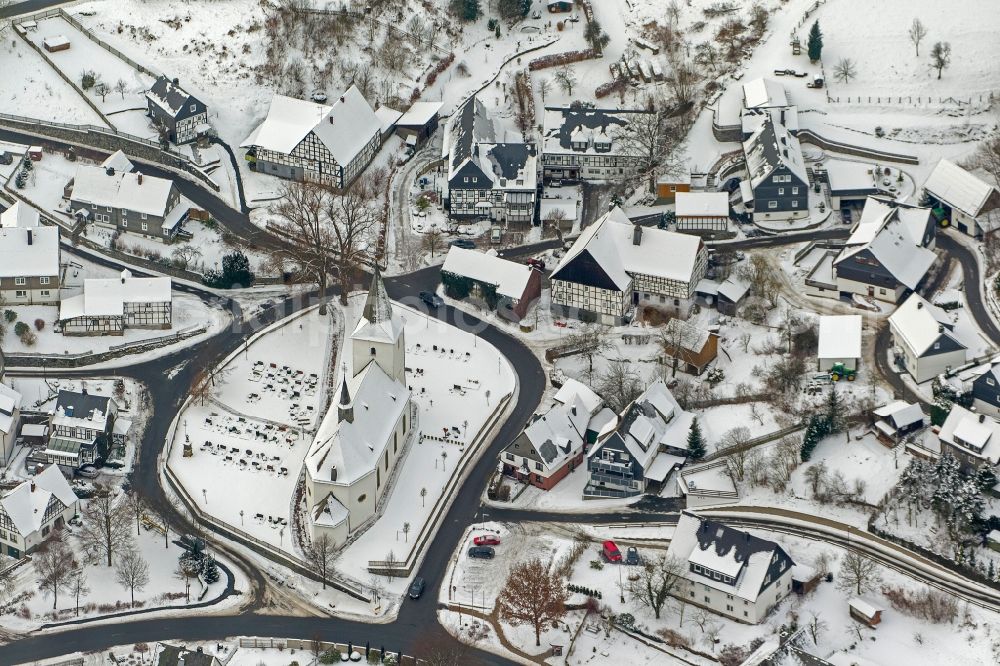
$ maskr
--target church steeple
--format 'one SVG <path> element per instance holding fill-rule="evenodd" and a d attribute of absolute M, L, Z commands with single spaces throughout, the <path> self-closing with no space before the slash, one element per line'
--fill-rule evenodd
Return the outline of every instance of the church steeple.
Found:
<path fill-rule="evenodd" d="M 338 411 L 339 421 L 353 422 L 353 405 L 347 383 L 347 372 L 346 365 L 343 365 L 342 378 L 339 402 L 338 403 Z"/>
<path fill-rule="evenodd" d="M 388 296 L 377 263 L 374 267 L 373 276 L 369 291 L 367 296 L 362 315 L 369 323 L 376 324 L 392 320 L 393 313 L 390 300 Z"/>

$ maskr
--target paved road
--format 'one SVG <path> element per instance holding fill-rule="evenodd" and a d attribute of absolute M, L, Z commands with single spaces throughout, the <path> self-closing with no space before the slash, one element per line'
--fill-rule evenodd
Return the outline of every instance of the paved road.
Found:
<path fill-rule="evenodd" d="M 4 18 L 41 11 L 62 4 L 67 4 L 66 0 L 28 0 L 21 2 L 16 2 L 5 5 L 0 5 L 0 18 Z"/>
<path fill-rule="evenodd" d="M 1000 346 L 1000 330 L 990 315 L 985 304 L 985 297 L 982 291 L 982 283 L 979 273 L 979 264 L 974 252 L 961 243 L 950 237 L 951 232 L 937 234 L 937 247 L 956 259 L 962 268 L 964 280 L 964 291 L 968 307 L 979 328 L 990 340 L 996 346 Z"/>

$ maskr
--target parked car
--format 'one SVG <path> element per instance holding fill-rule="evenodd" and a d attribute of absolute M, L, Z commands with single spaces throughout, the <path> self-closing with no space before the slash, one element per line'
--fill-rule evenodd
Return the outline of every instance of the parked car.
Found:
<path fill-rule="evenodd" d="M 410 598 L 415 600 L 421 597 L 425 588 L 425 580 L 420 577 L 416 577 L 411 584 L 409 588 L 408 595 Z"/>
<path fill-rule="evenodd" d="M 95 467 L 90 465 L 86 465 L 78 469 L 77 472 L 78 475 L 84 478 L 93 479 L 98 477 L 100 473 Z"/>
<path fill-rule="evenodd" d="M 611 540 L 603 541 L 602 548 L 602 554 L 608 562 L 616 562 L 620 563 L 622 560 L 622 555 L 616 544 Z"/>
<path fill-rule="evenodd" d="M 850 208 L 845 207 L 841 209 L 840 213 L 841 213 L 842 220 L 844 224 L 852 224 L 852 216 Z"/>
<path fill-rule="evenodd" d="M 626 553 L 625 562 L 627 565 L 631 565 L 636 566 L 641 564 L 641 559 L 639 555 L 636 547 L 628 547 Z"/>
<path fill-rule="evenodd" d="M 492 547 L 486 546 L 473 546 L 468 551 L 469 558 L 486 559 L 493 559 L 495 555 L 495 551 Z"/>
<path fill-rule="evenodd" d="M 540 271 L 544 271 L 546 265 L 544 261 L 540 259 L 534 258 L 529 258 L 525 263 L 527 265 Z"/>
<path fill-rule="evenodd" d="M 563 183 L 561 179 L 551 179 L 549 182 L 549 186 L 552 187 L 560 187 L 564 184 Z"/>
<path fill-rule="evenodd" d="M 454 247 L 465 249 L 475 249 L 476 245 L 474 241 L 467 239 L 453 239 L 449 244 Z"/>
<path fill-rule="evenodd" d="M 428 306 L 435 309 L 443 305 L 443 299 L 434 293 L 426 291 L 420 291 L 419 296 L 420 300 Z"/>
<path fill-rule="evenodd" d="M 473 539 L 473 543 L 477 546 L 493 546 L 498 545 L 502 542 L 498 536 L 490 534 L 477 536 Z"/>
<path fill-rule="evenodd" d="M 319 103 L 325 102 L 328 98 L 326 93 L 320 90 L 315 90 L 317 91 L 312 92 L 311 97 L 312 101 Z"/>
<path fill-rule="evenodd" d="M 739 189 L 740 185 L 740 178 L 734 177 L 726 180 L 723 184 L 720 190 L 728 193 L 732 193 Z"/>

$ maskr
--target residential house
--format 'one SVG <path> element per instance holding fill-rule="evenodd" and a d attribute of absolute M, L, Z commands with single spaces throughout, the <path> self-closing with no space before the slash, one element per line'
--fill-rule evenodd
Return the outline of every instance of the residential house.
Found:
<path fill-rule="evenodd" d="M 584 230 L 550 275 L 551 308 L 555 314 L 612 325 L 624 323 L 636 304 L 660 307 L 676 317 L 686 317 L 691 306 L 698 282 L 704 277 L 707 264 L 707 249 L 699 237 L 639 226 L 632 223 L 620 208 L 615 207 Z"/>
<path fill-rule="evenodd" d="M 273 97 L 266 117 L 240 145 L 248 149 L 246 158 L 257 172 L 292 180 L 306 180 L 325 183 L 336 188 L 346 188 L 360 175 L 375 156 L 382 143 L 382 124 L 372 108 L 357 87 L 353 85 L 330 106 L 278 95 Z"/>
<path fill-rule="evenodd" d="M 20 418 L 20 409 L 22 398 L 21 394 L 10 386 L 0 383 L 0 464 L 7 465 L 11 460 L 18 433 L 18 426 Z M 2 361 L 0 361 L 0 382 L 3 375 Z"/>
<path fill-rule="evenodd" d="M 682 192 L 676 194 L 675 219 L 677 231 L 715 231 L 726 232 L 729 227 L 729 198 L 726 192 Z"/>
<path fill-rule="evenodd" d="M 124 232 L 134 233 L 161 240 L 175 238 L 188 216 L 190 207 L 171 180 L 145 175 L 139 171 L 119 151 L 108 158 L 101 166 L 78 165 L 74 178 L 64 187 L 64 198 L 68 199 L 70 213 L 75 219 Z M 126 164 L 130 167 L 128 171 L 116 166 Z"/>
<path fill-rule="evenodd" d="M 603 181 L 620 179 L 635 170 L 638 160 L 635 149 L 630 145 L 629 126 L 643 114 L 649 114 L 643 110 L 577 108 L 567 107 L 546 107 L 543 120 L 543 137 L 542 152 L 543 176 L 546 181 L 554 179 L 593 181 Z"/>
<path fill-rule="evenodd" d="M 799 142 L 786 127 L 767 115 L 756 130 L 742 145 L 753 198 L 753 218 L 755 222 L 788 220 L 804 218 L 809 216 L 808 197 L 809 182 Z"/>
<path fill-rule="evenodd" d="M 563 386 L 553 405 L 545 412 L 535 415 L 524 429 L 500 454 L 503 473 L 520 481 L 545 490 L 551 489 L 562 479 L 577 468 L 583 465 L 585 449 L 588 445 L 587 434 L 591 422 L 602 410 L 603 400 L 589 388 L 574 380 L 570 387 Z"/>
<path fill-rule="evenodd" d="M 973 406 L 976 412 L 988 414 L 996 418 L 1000 418 L 1000 362 L 993 360 L 981 374 L 972 381 L 972 388 Z"/>
<path fill-rule="evenodd" d="M 957 404 L 952 407 L 938 434 L 942 454 L 949 453 L 958 461 L 963 471 L 974 471 L 984 464 L 994 468 L 1000 465 L 1000 423 L 985 414 L 977 414 Z"/>
<path fill-rule="evenodd" d="M 880 186 L 881 172 L 880 166 L 867 163 L 836 159 L 829 159 L 824 162 L 822 169 L 816 169 L 816 177 L 825 177 L 828 184 L 830 197 L 830 206 L 835 210 L 855 205 L 863 205 L 869 196 L 883 194 L 884 188 Z"/>
<path fill-rule="evenodd" d="M 344 366 L 337 393 L 337 401 L 325 415 L 305 457 L 305 499 L 309 508 L 309 534 L 314 541 L 325 535 L 335 546 L 343 545 L 350 536 L 375 517 L 393 475 L 413 432 L 415 411 L 405 377 L 405 351 L 404 322 L 391 305 L 380 274 L 376 268 L 364 308 L 351 336 L 351 370 Z"/>
<path fill-rule="evenodd" d="M 869 197 L 866 201 L 861 217 L 841 251 L 831 261 L 826 258 L 815 265 L 806 280 L 806 284 L 821 287 L 813 295 L 837 298 L 843 295 L 856 295 L 890 303 L 898 303 L 909 293 L 916 290 L 925 278 L 935 261 L 935 227 L 929 209 L 898 203 L 882 197 Z"/>
<path fill-rule="evenodd" d="M 0 215 L 0 301 L 10 305 L 37 304 L 58 304 L 61 282 L 59 228 L 55 226 L 40 226 L 38 211 L 19 200 Z"/>
<path fill-rule="evenodd" d="M 61 529 L 68 520 L 79 512 L 79 500 L 57 466 L 53 465 L 42 470 L 29 480 L 23 481 L 0 498 L 0 547 L 5 555 L 14 558 L 20 558 L 32 552 L 48 539 L 53 531 Z"/>
<path fill-rule="evenodd" d="M 147 112 L 154 125 L 160 127 L 169 141 L 178 144 L 190 143 L 209 131 L 207 105 L 180 87 L 178 78 L 169 79 L 161 74 L 146 94 Z"/>
<path fill-rule="evenodd" d="M 559 13 L 570 12 L 573 8 L 573 4 L 572 0 L 547 0 L 547 8 L 550 13 Z"/>
<path fill-rule="evenodd" d="M 889 318 L 889 322 L 895 355 L 917 383 L 921 383 L 964 364 L 967 359 L 967 346 L 955 333 L 954 324 L 943 310 L 925 300 L 917 294 L 912 294 Z"/>
<path fill-rule="evenodd" d="M 423 145 L 439 126 L 439 116 L 442 106 L 442 102 L 418 101 L 412 104 L 407 111 L 400 116 L 394 123 L 396 133 L 402 138 L 407 145 L 416 149 Z"/>
<path fill-rule="evenodd" d="M 57 465 L 67 473 L 72 473 L 81 466 L 94 463 L 98 458 L 106 458 L 112 449 L 123 447 L 127 441 L 131 424 L 130 420 L 119 416 L 119 407 L 113 398 L 89 393 L 85 389 L 81 392 L 59 390 L 54 409 L 49 416 L 48 428 L 49 436 L 44 448 L 35 449 L 27 456 L 27 466 Z"/>
<path fill-rule="evenodd" d="M 719 285 L 716 296 L 716 309 L 721 314 L 729 316 L 735 316 L 739 307 L 749 292 L 749 284 L 745 281 L 734 274 L 732 274 Z"/>
<path fill-rule="evenodd" d="M 584 499 L 637 496 L 649 490 L 658 491 L 673 471 L 685 463 L 687 452 L 687 438 L 693 415 L 682 410 L 662 380 L 658 378 L 637 398 L 624 409 L 615 427 L 601 436 L 586 454 L 587 468 L 590 476 L 583 493 Z"/>
<path fill-rule="evenodd" d="M 700 517 L 687 511 L 683 511 L 673 534 L 666 556 L 681 562 L 683 567 L 679 582 L 670 594 L 689 604 L 698 606 L 742 623 L 759 624 L 790 593 L 793 561 L 779 544 L 715 521 Z"/>
<path fill-rule="evenodd" d="M 445 204 L 451 218 L 457 220 L 478 220 L 485 219 L 501 223 L 530 223 L 534 220 L 537 184 L 537 156 L 535 144 L 497 142 L 493 124 L 479 98 L 473 97 L 447 122 L 443 153 L 448 165 L 448 185 Z"/>
<path fill-rule="evenodd" d="M 873 424 L 878 439 L 888 446 L 893 447 L 908 435 L 924 428 L 926 424 L 926 417 L 919 403 L 908 403 L 904 401 L 897 400 L 874 410 L 873 414 L 879 419 Z"/>
<path fill-rule="evenodd" d="M 664 332 L 664 345 L 662 351 L 666 359 L 670 359 L 670 364 L 685 373 L 700 376 L 711 362 L 717 357 L 718 349 L 718 334 L 693 323 L 674 318 L 668 322 Z"/>
<path fill-rule="evenodd" d="M 855 653 L 840 652 L 834 653 L 829 660 L 817 656 L 813 653 L 817 648 L 808 633 L 806 626 L 801 626 L 796 632 L 790 633 L 783 627 L 776 636 L 768 638 L 742 662 L 738 666 L 878 666 L 868 658 L 861 662 Z M 793 577 L 793 590 L 796 584 Z M 830 660 L 837 658 L 836 662 Z"/>
<path fill-rule="evenodd" d="M 126 268 L 118 278 L 104 279 L 85 279 L 82 294 L 63 299 L 60 305 L 59 324 L 64 335 L 123 335 L 125 328 L 160 329 L 170 329 L 172 324 L 172 308 L 171 279 L 166 277 L 136 278 Z"/>
<path fill-rule="evenodd" d="M 441 279 L 449 296 L 461 298 L 471 297 L 484 302 L 490 307 L 506 318 L 517 321 L 523 318 L 531 304 L 537 303 L 541 295 L 541 273 L 533 267 L 504 259 L 491 252 L 486 253 L 451 246 L 441 271 Z"/>
<path fill-rule="evenodd" d="M 924 193 L 934 202 L 943 208 L 942 216 L 960 231 L 968 235 L 980 238 L 1000 228 L 1000 195 L 995 182 L 988 174 L 977 174 L 969 171 L 946 159 L 941 159 L 928 177 L 923 186 Z"/>
<path fill-rule="evenodd" d="M 842 364 L 846 370 L 857 370 L 860 366 L 862 339 L 862 317 L 858 315 L 847 315 L 831 316 L 823 315 L 819 317 L 818 341 L 817 370 L 828 372 L 837 364 Z"/>

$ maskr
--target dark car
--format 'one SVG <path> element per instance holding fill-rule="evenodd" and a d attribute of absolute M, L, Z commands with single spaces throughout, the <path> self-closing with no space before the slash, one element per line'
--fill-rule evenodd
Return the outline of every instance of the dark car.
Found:
<path fill-rule="evenodd" d="M 841 214 L 842 220 L 844 224 L 851 224 L 852 220 L 851 208 L 842 208 L 840 212 Z"/>
<path fill-rule="evenodd" d="M 411 599 L 419 599 L 423 594 L 425 587 L 425 579 L 418 577 L 414 579 L 409 588 L 408 595 Z"/>
<path fill-rule="evenodd" d="M 628 547 L 625 558 L 625 564 L 630 565 L 641 565 L 641 559 L 639 555 L 636 547 Z"/>
<path fill-rule="evenodd" d="M 540 271 L 544 271 L 546 265 L 544 261 L 540 259 L 534 258 L 530 258 L 526 261 L 526 265 L 527 265 Z"/>
<path fill-rule="evenodd" d="M 489 559 L 493 559 L 495 555 L 495 551 L 494 548 L 487 546 L 474 546 L 468 549 L 468 553 L 469 557 L 474 558 Z"/>
<path fill-rule="evenodd" d="M 732 193 L 740 188 L 740 178 L 733 177 L 725 181 L 719 191 L 724 191 L 728 193 Z"/>
<path fill-rule="evenodd" d="M 475 249 L 476 245 L 474 241 L 467 239 L 456 239 L 449 242 L 451 246 L 460 248 L 465 249 Z"/>
<path fill-rule="evenodd" d="M 420 291 L 419 296 L 420 300 L 430 307 L 433 308 L 437 308 L 443 305 L 443 299 L 432 292 L 424 291 Z"/>

